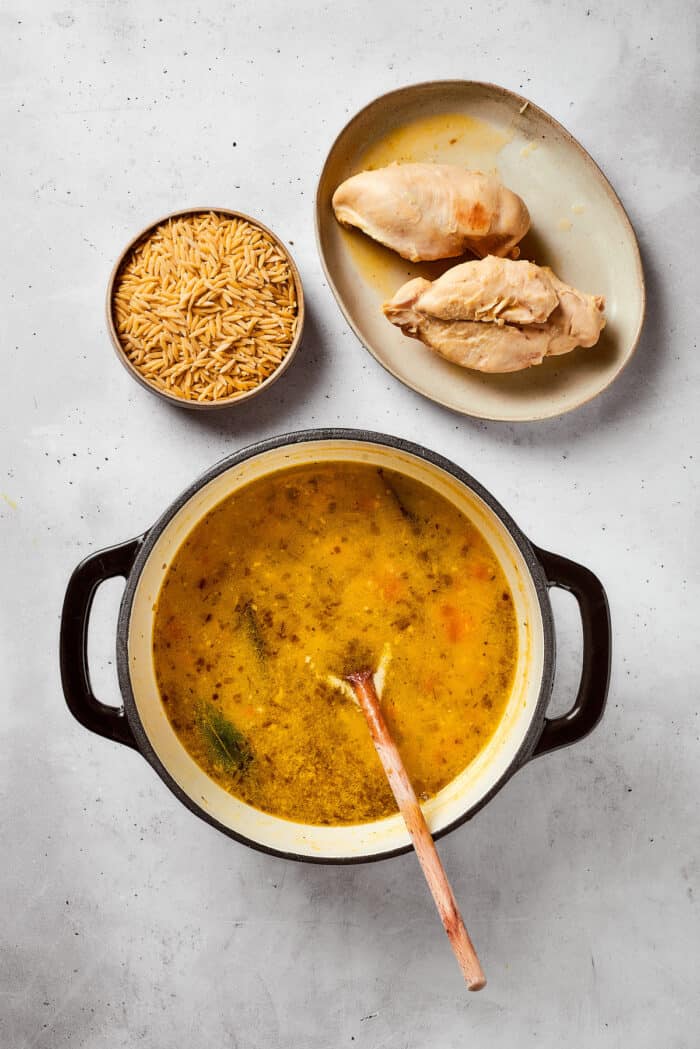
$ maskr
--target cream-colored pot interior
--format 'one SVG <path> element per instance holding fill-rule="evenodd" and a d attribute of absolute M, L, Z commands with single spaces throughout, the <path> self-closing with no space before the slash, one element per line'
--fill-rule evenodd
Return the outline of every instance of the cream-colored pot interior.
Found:
<path fill-rule="evenodd" d="M 224 791 L 189 757 L 169 723 L 157 690 L 152 654 L 153 610 L 167 567 L 193 526 L 215 505 L 250 482 L 270 472 L 311 461 L 341 460 L 368 463 L 402 472 L 433 487 L 467 514 L 479 527 L 500 560 L 513 594 L 519 627 L 519 656 L 512 694 L 504 716 L 494 737 L 470 766 L 423 807 L 433 833 L 449 825 L 482 800 L 509 769 L 524 740 L 535 713 L 542 677 L 544 652 L 542 619 L 533 580 L 517 545 L 493 511 L 477 495 L 439 467 L 402 450 L 369 442 L 333 439 L 298 443 L 268 450 L 229 468 L 199 489 L 175 515 L 159 537 L 143 569 L 134 594 L 128 632 L 129 675 L 138 715 L 153 749 L 173 780 L 199 807 L 225 827 L 264 847 L 307 857 L 335 859 L 368 857 L 409 845 L 409 839 L 400 815 L 367 824 L 336 827 L 317 827 L 284 820 L 256 810 Z"/>

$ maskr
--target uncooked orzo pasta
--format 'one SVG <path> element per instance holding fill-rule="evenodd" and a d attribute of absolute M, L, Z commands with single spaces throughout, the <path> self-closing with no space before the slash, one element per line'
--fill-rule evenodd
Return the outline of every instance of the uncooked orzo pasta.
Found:
<path fill-rule="evenodd" d="M 255 388 L 274 372 L 287 354 L 296 334 L 298 307 L 295 285 L 289 262 L 277 243 L 264 230 L 243 219 L 212 212 L 182 215 L 165 221 L 139 242 L 126 258 L 115 279 L 112 305 L 113 321 L 124 353 L 143 378 L 159 390 L 189 401 L 214 401 L 235 397 Z"/>

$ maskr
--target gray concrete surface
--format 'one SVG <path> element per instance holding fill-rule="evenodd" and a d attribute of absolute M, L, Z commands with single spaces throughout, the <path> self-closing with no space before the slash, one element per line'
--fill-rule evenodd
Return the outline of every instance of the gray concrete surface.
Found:
<path fill-rule="evenodd" d="M 128 1047 L 425 1049 L 559 1047 L 690 1049 L 698 1045 L 699 756 L 697 475 L 700 362 L 697 346 L 697 75 L 693 3 L 530 3 L 415 6 L 378 0 L 341 4 L 96 2 L 4 2 L 0 11 L 2 63 L 1 462 L 2 643 L 0 937 L 0 1045 L 5 1049 L 117 1049 Z M 269 434 L 316 424 L 357 424 L 414 437 L 457 460 L 491 489 L 535 542 L 588 563 L 608 586 L 615 629 L 613 684 L 605 722 L 586 742 L 528 766 L 473 823 L 446 839 L 441 851 L 491 980 L 482 995 L 467 996 L 412 857 L 351 869 L 315 868 L 267 858 L 227 840 L 183 810 L 138 755 L 88 734 L 67 714 L 58 681 L 57 638 L 60 605 L 69 570 L 87 552 L 142 531 L 191 479 L 223 454 Z M 376 94 L 401 84 L 443 76 L 492 80 L 521 91 L 559 118 L 590 149 L 618 190 L 639 233 L 649 286 L 649 321 L 635 362 L 605 395 L 565 419 L 516 427 L 463 420 L 419 398 L 387 376 L 355 342 L 325 285 L 314 244 L 311 198 L 325 151 L 347 117 Z M 196 416 L 159 405 L 116 365 L 103 326 L 103 293 L 112 261 L 129 235 L 149 219 L 181 205 L 217 202 L 257 214 L 293 244 L 310 299 L 309 335 L 290 373 L 264 397 L 229 416 Z M 99 594 L 90 648 L 100 695 L 116 703 L 113 642 L 119 583 Z M 556 599 L 562 662 L 556 702 L 561 709 L 575 687 L 580 642 L 573 608 Z"/>

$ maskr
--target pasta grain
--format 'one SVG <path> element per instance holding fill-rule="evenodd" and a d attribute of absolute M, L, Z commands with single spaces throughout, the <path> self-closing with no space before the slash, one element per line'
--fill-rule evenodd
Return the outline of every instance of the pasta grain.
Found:
<path fill-rule="evenodd" d="M 112 306 L 114 324 L 124 355 L 148 383 L 182 399 L 201 402 L 236 397 L 257 387 L 279 367 L 289 350 L 296 335 L 298 316 L 296 289 L 288 259 L 268 234 L 245 220 L 212 212 L 185 215 L 167 220 L 155 229 L 130 252 L 115 279 Z"/>

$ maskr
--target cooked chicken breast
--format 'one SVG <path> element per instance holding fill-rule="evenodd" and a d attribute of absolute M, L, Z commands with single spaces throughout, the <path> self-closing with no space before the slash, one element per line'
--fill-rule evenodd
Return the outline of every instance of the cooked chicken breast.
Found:
<path fill-rule="evenodd" d="M 589 347 L 595 345 L 605 324 L 603 297 L 582 293 L 564 283 L 548 268 L 525 261 L 515 261 L 490 256 L 482 260 L 454 266 L 433 283 L 420 277 L 407 282 L 383 308 L 384 314 L 408 336 L 418 339 L 441 356 L 463 367 L 490 373 L 513 372 L 541 363 L 546 356 L 565 354 L 578 346 Z"/>
<path fill-rule="evenodd" d="M 362 172 L 347 179 L 335 191 L 331 205 L 340 224 L 357 227 L 369 236 L 414 262 L 458 257 L 468 250 L 480 257 L 490 254 L 505 257 L 529 230 L 530 217 L 524 202 L 496 178 L 476 171 L 468 171 L 454 165 L 415 163 L 411 164 L 394 164 L 380 169 Z"/>

